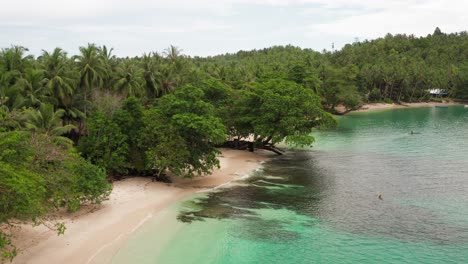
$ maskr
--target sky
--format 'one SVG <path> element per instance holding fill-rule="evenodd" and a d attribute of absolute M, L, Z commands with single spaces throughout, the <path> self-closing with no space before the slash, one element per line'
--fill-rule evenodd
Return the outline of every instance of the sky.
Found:
<path fill-rule="evenodd" d="M 42 50 L 51 50 L 58 46 L 72 55 L 78 53 L 78 47 L 93 43 L 114 48 L 114 54 L 121 56 L 138 56 L 152 51 L 161 52 L 170 45 L 179 46 L 183 54 L 194 56 L 207 56 L 288 44 L 321 51 L 324 49 L 331 50 L 333 42 L 336 50 L 353 41 L 382 37 L 389 33 L 394 34 L 403 33 L 424 36 L 432 33 L 437 26 L 445 33 L 465 31 L 468 26 L 468 0 L 396 0 L 392 1 L 378 0 L 164 0 L 2 0 L 0 11 L 0 47 L 5 48 L 14 45 L 26 46 L 34 56 L 40 55 Z"/>

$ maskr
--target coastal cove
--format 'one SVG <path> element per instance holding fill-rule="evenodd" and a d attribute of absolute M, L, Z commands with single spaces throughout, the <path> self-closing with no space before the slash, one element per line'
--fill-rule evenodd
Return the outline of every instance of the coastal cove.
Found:
<path fill-rule="evenodd" d="M 166 214 L 147 222 L 128 238 L 113 258 L 111 263 L 128 263 L 133 260 L 142 263 L 349 263 L 463 263 L 468 257 L 468 213 L 467 178 L 468 110 L 461 105 L 444 108 L 426 107 L 351 113 L 339 118 L 338 129 L 313 133 L 317 141 L 312 149 L 290 150 L 286 155 L 274 158 L 264 164 L 263 168 L 238 184 L 209 193 L 195 195 L 167 208 Z"/>
<path fill-rule="evenodd" d="M 315 239 L 309 232 L 325 234 L 339 230 L 345 232 L 335 236 L 347 238 L 349 234 L 380 239 L 387 234 L 399 234 L 397 241 L 423 241 L 427 236 L 416 236 L 410 232 L 430 233 L 429 240 L 464 245 L 464 225 L 439 219 L 437 210 L 425 208 L 403 210 L 401 204 L 443 200 L 420 186 L 438 186 L 436 194 L 448 196 L 450 205 L 466 198 L 463 192 L 466 154 L 466 136 L 465 107 L 448 101 L 464 102 L 468 97 L 468 32 L 424 25 L 435 30 L 421 35 L 411 32 L 380 34 L 380 38 L 358 40 L 320 51 L 296 44 L 293 37 L 282 44 L 271 39 L 256 47 L 239 46 L 238 52 L 201 57 L 183 49 L 202 39 L 198 33 L 189 43 L 172 45 L 177 37 L 164 39 L 164 49 L 144 40 L 131 42 L 148 44 L 152 47 L 141 51 L 134 46 L 131 56 L 122 56 L 120 41 L 116 38 L 110 43 L 98 43 L 103 39 L 77 34 L 72 50 L 58 42 L 42 46 L 25 47 L 25 42 L 7 36 L 0 50 L 0 262 L 28 263 L 73 262 L 84 263 L 129 262 L 144 242 L 155 247 L 138 255 L 142 262 L 257 262 L 262 253 L 277 252 L 289 257 L 297 249 L 304 251 L 315 246 L 329 250 L 341 244 L 342 238 L 325 243 L 307 244 Z M 335 118 L 336 106 L 342 106 L 346 112 L 363 106 L 376 112 L 355 112 Z M 295 24 L 284 23 L 274 15 L 275 22 L 284 24 L 284 30 L 273 30 L 284 35 Z M 299 260 L 329 257 L 325 254 L 307 255 L 297 254 Z M 75 6 L 51 7 L 41 1 L 41 7 L 54 11 Z M 262 170 L 244 178 L 273 156 Z M 441 250 L 443 256 L 458 259 L 459 255 Z M 219 166 L 219 149 L 224 147 L 220 170 L 212 171 Z M 130 31 L 123 19 L 118 30 Z M 7 33 L 16 32 L 8 22 L 4 27 Z M 225 252 L 235 252 L 239 259 L 230 259 Z M 295 147 L 314 146 L 301 149 L 283 148 L 284 144 Z M 185 23 L 197 26 L 188 15 Z M 60 24 L 69 17 L 65 11 L 66 16 L 54 22 Z M 464 207 L 460 205 L 455 210 L 463 215 Z M 215 44 L 224 50 L 225 40 Z M 200 231 L 209 237 L 196 238 Z M 347 253 L 360 253 L 357 247 Z M 97 26 L 89 24 L 89 33 Z M 324 234 L 323 241 L 334 236 Z M 401 102 L 432 102 L 405 104 Z M 405 197 L 404 202 L 393 200 Z M 421 256 L 429 255 L 421 249 Z"/>
<path fill-rule="evenodd" d="M 226 185 L 251 173 L 260 167 L 261 163 L 272 157 L 272 153 L 260 151 L 253 153 L 242 151 L 222 149 L 222 153 L 219 157 L 221 168 L 216 170 L 210 175 L 193 179 L 185 179 L 175 178 L 172 184 L 153 182 L 148 178 L 130 178 L 113 183 L 113 190 L 109 200 L 100 205 L 84 207 L 79 211 L 71 215 L 67 214 L 53 217 L 55 221 L 64 221 L 67 228 L 64 235 L 58 236 L 55 231 L 50 230 L 43 226 L 32 227 L 24 224 L 20 229 L 14 229 L 13 241 L 18 246 L 19 253 L 12 263 L 68 263 L 72 264 L 93 263 L 110 263 L 113 256 L 125 242 L 129 236 L 147 222 L 154 218 L 158 218 L 163 211 L 178 201 L 197 192 L 205 192 L 217 187 Z"/>

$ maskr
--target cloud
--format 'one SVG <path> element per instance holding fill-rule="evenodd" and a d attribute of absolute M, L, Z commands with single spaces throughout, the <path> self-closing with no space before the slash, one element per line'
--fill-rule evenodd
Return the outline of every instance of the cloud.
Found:
<path fill-rule="evenodd" d="M 240 49 L 257 48 L 274 45 L 291 44 L 318 50 L 329 47 L 333 41 L 338 48 L 356 37 L 361 39 L 381 37 L 388 33 L 406 33 L 420 35 L 431 33 L 437 25 L 445 32 L 450 32 L 466 30 L 468 2 L 460 0 L 454 0 L 449 3 L 437 0 L 289 0 L 84 0 L 14 0 L 0 8 L 0 47 L 8 46 L 13 43 L 25 45 L 33 49 L 52 48 L 58 45 L 68 50 L 76 50 L 78 46 L 91 42 L 113 46 L 124 55 L 135 55 L 142 51 L 161 50 L 171 44 L 177 44 L 194 55 L 213 55 L 218 52 L 233 51 Z"/>
<path fill-rule="evenodd" d="M 453 1 L 449 4 L 433 0 L 431 1 L 416 1 L 400 2 L 382 3 L 379 5 L 373 4 L 374 8 L 378 8 L 377 12 L 357 12 L 333 21 L 322 23 L 317 23 L 309 25 L 309 36 L 315 36 L 322 33 L 343 36 L 365 38 L 375 38 L 384 36 L 387 33 L 403 33 L 421 35 L 432 33 L 437 25 L 445 32 L 453 32 L 466 30 L 466 25 L 468 25 L 468 14 L 464 11 L 468 9 L 468 2 L 462 1 Z"/>
<path fill-rule="evenodd" d="M 19 20 L 26 20 L 29 18 L 68 18 L 85 17 L 94 15 L 100 11 L 106 9 L 106 5 L 112 2 L 108 0 L 95 1 L 91 0 L 78 0 L 80 1 L 72 0 L 67 1 L 59 0 L 43 0 L 39 1 L 29 0 L 14 0 L 2 6 L 0 10 L 0 19 L 4 20 L 7 18 L 11 19 L 12 18 Z"/>
<path fill-rule="evenodd" d="M 158 27 L 139 25 L 123 25 L 103 24 L 99 25 L 89 24 L 80 24 L 69 26 L 62 28 L 71 32 L 78 33 L 99 33 L 103 34 L 111 32 L 121 34 L 130 32 L 134 34 L 143 34 L 166 33 L 186 33 L 191 32 L 193 33 L 207 31 L 211 31 L 228 30 L 231 28 L 229 26 L 213 22 L 205 21 L 195 21 L 188 25 L 178 25 L 168 24 L 164 25 L 160 24 Z"/>

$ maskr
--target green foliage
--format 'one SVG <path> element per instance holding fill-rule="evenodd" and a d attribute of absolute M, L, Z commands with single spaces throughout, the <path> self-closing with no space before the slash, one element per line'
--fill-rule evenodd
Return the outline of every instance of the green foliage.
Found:
<path fill-rule="evenodd" d="M 459 76 L 457 82 L 460 85 L 457 85 L 454 92 L 454 96 L 457 98 L 464 99 L 468 99 L 468 63 L 464 63 L 460 68 L 460 70 L 458 73 Z"/>
<path fill-rule="evenodd" d="M 295 65 L 290 68 L 288 72 L 288 79 L 293 81 L 299 84 L 303 84 L 305 80 L 307 77 L 306 67 L 305 67 L 302 65 Z"/>
<path fill-rule="evenodd" d="M 234 109 L 234 103 L 239 97 L 238 92 L 234 90 L 229 86 L 218 80 L 208 77 L 206 79 L 195 84 L 202 89 L 204 94 L 203 99 L 204 101 L 209 103 L 214 106 L 216 111 L 215 115 L 221 119 L 224 125 L 228 131 L 226 132 L 229 134 L 229 130 L 234 126 L 235 118 L 232 113 Z"/>
<path fill-rule="evenodd" d="M 127 163 L 127 158 L 129 150 L 128 141 L 128 136 L 122 132 L 121 128 L 113 119 L 109 118 L 99 111 L 88 119 L 87 124 L 87 136 L 80 140 L 79 149 L 83 154 L 86 159 L 99 166 L 105 168 L 108 172 L 122 174 L 126 173 L 129 166 Z"/>
<path fill-rule="evenodd" d="M 70 139 L 62 136 L 63 135 L 73 129 L 75 127 L 72 125 L 67 125 L 63 126 L 59 124 L 62 122 L 61 118 L 64 114 L 65 110 L 61 109 L 54 111 L 52 105 L 45 104 L 41 104 L 38 110 L 31 109 L 26 113 L 25 120 L 25 125 L 27 129 L 33 132 L 37 133 L 41 133 L 46 135 L 50 137 L 54 143 L 62 145 L 63 146 L 70 147 L 74 144 Z"/>
<path fill-rule="evenodd" d="M 24 219 L 38 217 L 45 211 L 44 201 L 46 197 L 45 182 L 43 178 L 35 171 L 30 166 L 34 154 L 28 142 L 29 134 L 20 132 L 10 132 L 6 133 L 0 133 L 0 211 L 0 223 L 12 218 Z"/>
<path fill-rule="evenodd" d="M 293 82 L 280 79 L 272 79 L 259 82 L 252 84 L 250 89 L 244 92 L 241 99 L 236 104 L 234 111 L 238 121 L 236 125 L 236 129 L 239 135 L 245 137 L 253 135 L 256 141 L 266 143 L 277 143 L 286 139 L 289 143 L 296 145 L 311 145 L 314 139 L 310 134 L 313 128 L 318 127 L 333 126 L 335 122 L 331 115 L 325 112 L 320 103 L 320 99 L 313 91 Z"/>
<path fill-rule="evenodd" d="M 117 79 L 115 85 L 116 89 L 125 95 L 134 96 L 142 94 L 143 72 L 138 66 L 138 65 L 130 61 L 125 61 L 118 66 L 117 71 Z"/>
<path fill-rule="evenodd" d="M 395 102 L 393 100 L 389 98 L 386 98 L 382 101 L 387 104 L 391 104 Z"/>
<path fill-rule="evenodd" d="M 16 110 L 11 111 L 7 108 L 1 108 L 0 106 L 0 132 L 13 131 L 11 130 L 19 129 L 21 125 L 21 118 L 22 114 L 20 111 Z"/>
<path fill-rule="evenodd" d="M 89 202 L 98 204 L 107 198 L 110 194 L 111 189 L 111 185 L 107 182 L 106 178 L 106 174 L 105 170 L 99 167 L 83 161 L 78 161 L 80 162 L 73 163 L 70 168 L 71 173 L 75 176 L 74 181 L 73 188 L 73 192 L 75 196 L 81 203 L 85 202 Z"/>
<path fill-rule="evenodd" d="M 47 91 L 43 84 L 44 80 L 44 71 L 31 68 L 26 70 L 24 76 L 21 76 L 17 81 L 12 87 L 12 91 L 18 92 L 13 96 L 16 96 L 15 103 L 18 106 L 35 107 L 39 106 L 41 102 L 44 102 L 48 100 L 47 95 Z"/>
<path fill-rule="evenodd" d="M 109 91 L 101 91 L 97 90 L 93 91 L 92 100 L 93 100 L 92 109 L 91 111 L 94 113 L 99 112 L 105 114 L 106 117 L 111 118 L 116 111 L 121 108 L 123 101 L 126 98 L 122 95 Z"/>
<path fill-rule="evenodd" d="M 256 146 L 268 146 L 283 141 L 296 145 L 309 145 L 314 141 L 310 134 L 313 128 L 334 125 L 335 121 L 324 109 L 332 112 L 338 104 L 350 109 L 358 107 L 362 100 L 392 102 L 411 102 L 431 99 L 428 89 L 444 89 L 453 98 L 468 99 L 468 32 L 445 34 L 438 27 L 431 36 L 421 37 L 388 34 L 382 38 L 350 44 L 335 52 L 320 52 L 287 45 L 204 58 L 184 56 L 179 48 L 171 46 L 161 54 L 152 53 L 132 58 L 118 58 L 112 55 L 112 49 L 91 44 L 80 48 L 77 56 L 70 57 L 60 48 L 43 52 L 36 60 L 24 47 L 14 46 L 0 50 L 0 223 L 12 218 L 25 219 L 39 217 L 52 208 L 65 206 L 74 211 L 84 202 L 100 202 L 108 196 L 110 187 L 105 180 L 105 171 L 111 174 L 161 174 L 171 170 L 175 175 L 192 176 L 208 172 L 218 165 L 216 145 L 231 137 L 254 138 Z M 8 259 L 16 253 L 6 236 L 0 233 L 0 249 Z M 72 147 L 76 143 L 87 162 Z M 30 132 L 16 132 L 24 128 Z"/>
<path fill-rule="evenodd" d="M 34 151 L 34 155 L 31 164 L 35 170 L 42 176 L 45 181 L 45 185 L 47 192 L 47 196 L 54 207 L 62 207 L 66 206 L 71 211 L 77 210 L 82 203 L 87 202 L 98 203 L 108 198 L 110 185 L 107 183 L 105 170 L 89 163 L 79 156 L 77 152 L 73 149 L 63 147 L 54 143 L 53 139 L 43 134 L 33 134 L 30 144 Z M 83 182 L 87 181 L 96 188 L 92 191 L 89 186 Z"/>
<path fill-rule="evenodd" d="M 379 89 L 375 88 L 371 90 L 368 96 L 368 100 L 371 102 L 377 102 L 381 100 L 381 93 Z"/>
<path fill-rule="evenodd" d="M 196 175 L 201 175 L 210 172 L 213 167 L 219 166 L 216 156 L 219 152 L 213 145 L 225 141 L 225 129 L 219 118 L 215 116 L 215 108 L 210 104 L 203 101 L 205 95 L 202 90 L 190 85 L 182 87 L 172 95 L 167 95 L 161 98 L 155 107 L 147 111 L 145 117 L 145 123 L 147 125 L 143 133 L 142 144 L 148 147 L 146 154 L 148 160 L 147 165 L 150 169 L 155 169 L 162 173 L 167 169 L 176 175 L 183 175 L 187 177 L 192 177 Z"/>
<path fill-rule="evenodd" d="M 15 256 L 16 258 L 17 253 L 17 249 L 16 248 L 12 243 L 10 238 L 6 235 L 0 232 L 0 261 L 3 260 L 7 260 L 12 261 Z"/>
<path fill-rule="evenodd" d="M 342 68 L 351 63 L 359 67 L 358 77 L 361 93 L 366 94 L 376 88 L 381 91 L 381 100 L 387 99 L 397 102 L 410 102 L 424 100 L 428 100 L 427 89 L 444 89 L 452 96 L 467 89 L 462 80 L 467 73 L 461 70 L 468 58 L 468 34 L 464 32 L 449 34 L 444 33 L 437 27 L 433 35 L 418 38 L 412 35 L 388 35 L 384 38 L 347 45 L 340 51 L 330 55 L 331 61 Z"/>
<path fill-rule="evenodd" d="M 120 129 L 126 140 L 124 148 L 128 148 L 127 154 L 125 159 L 125 163 L 131 171 L 138 172 L 140 173 L 145 171 L 146 165 L 145 166 L 144 146 L 139 145 L 142 134 L 141 132 L 145 126 L 143 119 L 143 111 L 144 109 L 139 99 L 131 97 L 124 101 L 122 107 L 114 113 L 112 120 Z M 121 135 L 117 140 L 122 139 Z M 120 145 L 120 143 L 113 143 Z"/>
<path fill-rule="evenodd" d="M 45 75 L 43 81 L 44 85 L 44 89 L 53 94 L 57 104 L 62 107 L 66 107 L 71 104 L 77 81 L 76 77 L 78 76 L 77 72 L 71 70 L 71 66 L 68 62 L 67 53 L 59 48 L 55 48 L 53 52 L 50 53 L 45 50 L 42 55 L 38 60 L 41 62 L 41 67 Z"/>
<path fill-rule="evenodd" d="M 70 149 L 56 145 L 51 138 L 44 134 L 32 134 L 28 132 L 13 131 L 0 133 L 0 223 L 7 223 L 11 219 L 27 220 L 28 219 L 41 222 L 40 218 L 52 209 L 65 206 L 72 210 L 77 210 L 81 204 L 87 202 L 98 203 L 107 198 L 110 191 L 110 186 L 107 182 L 104 170 L 85 161 Z M 10 244 L 8 236 L 0 231 L 0 250 L 5 258 L 12 258 L 15 254 L 15 247 Z"/>
<path fill-rule="evenodd" d="M 361 104 L 362 103 L 361 96 L 357 90 L 355 89 L 342 89 L 336 95 L 336 99 L 337 101 L 342 103 L 346 108 L 350 109 L 354 109 L 358 108 Z"/>
<path fill-rule="evenodd" d="M 22 219 L 32 219 L 42 216 L 47 209 L 46 202 L 46 192 L 44 179 L 29 167 L 33 156 L 33 152 L 28 143 L 29 136 L 27 133 L 15 132 L 9 132 L 7 133 L 0 133 L 0 224 L 8 222 L 11 218 Z M 0 259 L 7 259 L 11 260 L 16 254 L 16 249 L 8 236 L 0 230 L 0 251 L 1 255 Z"/>
<path fill-rule="evenodd" d="M 356 83 L 355 85 L 356 78 L 356 74 L 358 69 L 353 65 L 349 65 L 343 68 L 328 67 L 324 67 L 321 72 L 321 76 L 323 80 L 321 87 L 320 94 L 323 98 L 324 104 L 328 109 L 333 109 L 337 105 L 341 103 L 348 108 L 355 108 L 360 104 L 361 100 L 360 95 L 357 90 Z"/>

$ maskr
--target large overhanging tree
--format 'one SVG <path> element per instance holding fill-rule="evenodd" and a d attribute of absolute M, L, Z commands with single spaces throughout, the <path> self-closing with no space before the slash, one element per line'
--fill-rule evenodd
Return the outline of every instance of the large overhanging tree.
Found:
<path fill-rule="evenodd" d="M 240 99 L 235 101 L 234 111 L 232 112 L 234 116 L 234 135 L 245 139 L 249 138 L 254 141 L 256 147 L 269 149 L 279 153 L 274 145 L 283 141 L 292 145 L 301 146 L 310 145 L 315 141 L 311 133 L 314 128 L 334 126 L 336 122 L 331 115 L 324 110 L 320 102 L 320 98 L 310 89 L 305 88 L 301 85 L 294 82 L 281 79 L 270 79 L 263 81 L 255 82 L 247 89 L 241 92 Z"/>

